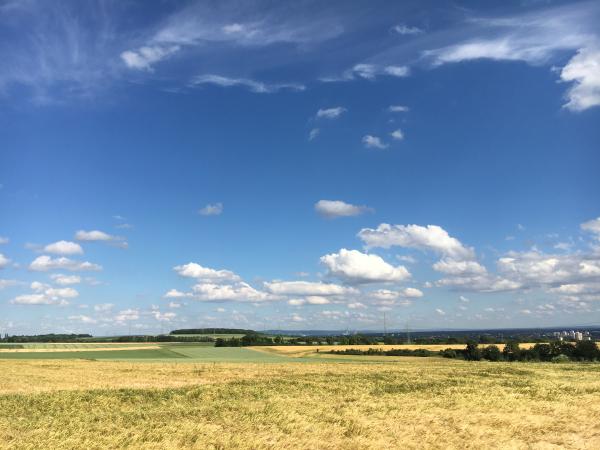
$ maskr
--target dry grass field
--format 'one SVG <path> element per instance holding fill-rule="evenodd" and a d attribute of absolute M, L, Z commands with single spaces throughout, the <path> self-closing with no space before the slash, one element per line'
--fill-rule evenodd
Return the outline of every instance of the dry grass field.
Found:
<path fill-rule="evenodd" d="M 359 362 L 330 360 L 278 363 L 145 363 L 65 360 L 59 361 L 0 361 L 0 443 L 0 447 L 20 449 L 47 448 L 57 449 L 134 448 L 156 449 L 183 448 L 214 448 L 272 449 L 291 448 L 329 449 L 400 448 L 600 448 L 600 364 L 498 363 L 407 357 L 387 361 Z"/>

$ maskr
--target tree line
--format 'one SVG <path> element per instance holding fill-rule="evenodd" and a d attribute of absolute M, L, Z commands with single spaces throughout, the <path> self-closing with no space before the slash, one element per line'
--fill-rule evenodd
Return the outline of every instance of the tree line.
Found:
<path fill-rule="evenodd" d="M 465 349 L 447 349 L 439 351 L 434 351 L 423 349 L 395 349 L 387 350 L 372 348 L 365 350 L 355 349 L 333 350 L 327 353 L 342 355 L 391 356 L 418 356 L 423 357 L 440 356 L 453 359 L 463 359 L 469 361 L 477 361 L 484 360 L 496 362 L 503 361 L 528 361 L 532 362 L 539 361 L 545 362 L 578 361 L 600 361 L 600 350 L 594 341 L 579 341 L 574 343 L 558 341 L 549 343 L 539 343 L 528 349 L 520 348 L 519 342 L 513 341 L 507 342 L 502 350 L 496 345 L 488 345 L 482 348 L 477 342 L 472 341 L 466 344 Z"/>

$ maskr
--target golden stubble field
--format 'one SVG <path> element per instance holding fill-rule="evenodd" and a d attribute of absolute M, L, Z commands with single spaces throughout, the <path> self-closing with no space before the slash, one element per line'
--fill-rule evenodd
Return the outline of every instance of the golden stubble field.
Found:
<path fill-rule="evenodd" d="M 331 449 L 396 448 L 600 448 L 600 364 L 501 363 L 456 361 L 439 358 L 403 358 L 388 362 L 355 362 L 225 363 L 144 363 L 88 361 L 0 361 L 0 447 L 21 449 L 46 448 L 58 449 L 69 448 L 216 448 L 272 449 L 291 448 Z"/>

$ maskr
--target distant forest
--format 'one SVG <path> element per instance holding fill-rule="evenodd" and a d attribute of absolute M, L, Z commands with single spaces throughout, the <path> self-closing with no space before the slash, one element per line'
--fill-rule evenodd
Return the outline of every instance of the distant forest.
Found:
<path fill-rule="evenodd" d="M 197 334 L 256 334 L 257 332 L 253 330 L 242 329 L 226 328 L 198 328 L 196 329 L 179 329 L 171 331 L 169 335 Z"/>

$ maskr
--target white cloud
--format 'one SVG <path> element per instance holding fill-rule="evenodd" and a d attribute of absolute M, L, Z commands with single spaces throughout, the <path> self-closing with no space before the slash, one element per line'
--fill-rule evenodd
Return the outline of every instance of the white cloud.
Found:
<path fill-rule="evenodd" d="M 423 33 L 423 30 L 417 27 L 414 27 L 408 26 L 404 24 L 400 24 L 393 27 L 393 31 L 401 35 L 414 35 Z"/>
<path fill-rule="evenodd" d="M 305 301 L 309 304 L 314 305 L 319 305 L 328 304 L 332 302 L 327 298 L 322 296 L 321 296 L 307 296 Z"/>
<path fill-rule="evenodd" d="M 138 309 L 130 309 L 132 308 L 128 309 L 122 310 L 117 313 L 114 318 L 115 322 L 120 323 L 121 323 L 138 320 L 140 317 L 140 313 Z"/>
<path fill-rule="evenodd" d="M 170 308 L 177 309 L 175 308 L 179 308 L 183 305 L 181 303 L 173 302 L 169 302 L 167 306 Z"/>
<path fill-rule="evenodd" d="M 328 269 L 330 275 L 337 277 L 349 283 L 362 283 L 402 281 L 410 278 L 410 272 L 403 266 L 399 266 L 395 267 L 387 263 L 379 255 L 361 253 L 360 251 L 354 250 L 341 249 L 339 253 L 335 253 L 323 256 L 319 259 Z"/>
<path fill-rule="evenodd" d="M 467 276 L 461 275 L 453 276 L 436 281 L 437 286 L 454 288 L 452 289 L 474 292 L 494 292 L 513 291 L 523 288 L 523 284 L 513 280 L 487 274 L 485 275 Z"/>
<path fill-rule="evenodd" d="M 447 315 L 446 314 L 446 312 L 444 310 L 437 308 L 436 307 L 435 311 L 438 315 L 443 316 Z"/>
<path fill-rule="evenodd" d="M 563 68 L 560 74 L 562 80 L 568 82 L 573 82 L 572 87 L 568 89 L 566 96 L 568 100 L 564 107 L 573 111 L 582 111 L 589 108 L 600 105 L 600 47 L 580 49 L 574 57 Z"/>
<path fill-rule="evenodd" d="M 350 77 L 353 77 L 354 74 L 362 78 L 368 79 L 370 80 L 375 79 L 378 71 L 378 67 L 374 65 L 370 64 L 358 64 L 354 66 L 349 74 Z"/>
<path fill-rule="evenodd" d="M 36 293 L 32 294 L 19 295 L 9 302 L 13 304 L 32 305 L 52 305 L 65 306 L 69 304 L 66 299 L 76 298 L 79 294 L 75 289 L 69 287 L 65 288 L 54 288 L 39 282 L 35 281 L 31 283 L 31 289 Z"/>
<path fill-rule="evenodd" d="M 10 242 L 9 238 L 1 236 L 0 237 L 0 245 L 6 244 Z"/>
<path fill-rule="evenodd" d="M 418 289 L 409 287 L 409 288 L 402 289 L 397 291 L 385 289 L 379 289 L 370 293 L 371 297 L 376 299 L 385 301 L 394 300 L 401 298 L 420 298 L 424 296 L 423 292 Z"/>
<path fill-rule="evenodd" d="M 152 314 L 157 321 L 162 321 L 169 322 L 174 319 L 177 315 L 175 312 L 165 312 L 163 313 L 157 310 L 158 311 L 153 311 Z"/>
<path fill-rule="evenodd" d="M 83 315 L 71 315 L 73 316 L 68 316 L 68 319 L 72 321 L 80 322 L 86 324 L 96 324 L 97 320 L 89 316 Z"/>
<path fill-rule="evenodd" d="M 389 248 L 393 246 L 398 246 L 408 248 L 416 248 L 422 250 L 431 250 L 435 252 L 458 260 L 465 259 L 471 259 L 475 256 L 473 249 L 466 247 L 457 239 L 450 236 L 442 227 L 435 225 L 420 226 L 418 225 L 391 225 L 384 223 L 379 225 L 376 229 L 364 228 L 358 233 L 358 237 L 370 248 L 378 247 L 385 248 Z"/>
<path fill-rule="evenodd" d="M 19 284 L 20 283 L 15 280 L 7 279 L 0 279 L 0 290 L 4 289 L 8 287 L 15 286 Z"/>
<path fill-rule="evenodd" d="M 110 303 L 102 303 L 104 304 L 100 304 L 94 305 L 94 311 L 99 312 L 107 312 L 112 310 L 114 306 L 114 304 Z"/>
<path fill-rule="evenodd" d="M 318 128 L 314 128 L 310 130 L 308 140 L 311 141 L 315 139 L 319 135 L 320 131 L 320 129 Z"/>
<path fill-rule="evenodd" d="M 357 77 L 368 80 L 373 81 L 379 76 L 407 77 L 410 73 L 410 69 L 406 66 L 384 65 L 365 63 L 357 64 L 350 69 L 345 71 L 341 76 L 323 79 L 321 80 L 326 82 L 345 81 L 355 80 Z"/>
<path fill-rule="evenodd" d="M 292 314 L 291 319 L 291 321 L 296 322 L 303 322 L 306 320 L 303 317 L 297 314 Z"/>
<path fill-rule="evenodd" d="M 221 215 L 223 211 L 223 204 L 221 203 L 216 203 L 214 204 L 208 204 L 204 207 L 199 210 L 199 214 L 205 216 L 214 216 Z"/>
<path fill-rule="evenodd" d="M 305 86 L 301 84 L 289 83 L 270 84 L 250 79 L 242 78 L 234 78 L 213 74 L 196 75 L 191 81 L 190 86 L 197 86 L 205 84 L 209 84 L 224 87 L 244 87 L 254 93 L 274 93 L 282 90 L 301 91 L 306 90 Z"/>
<path fill-rule="evenodd" d="M 79 296 L 79 292 L 72 288 L 69 287 L 65 288 L 50 288 L 45 290 L 45 294 L 50 297 L 55 298 L 53 297 L 64 298 L 75 298 Z"/>
<path fill-rule="evenodd" d="M 193 286 L 193 299 L 204 301 L 225 301 L 248 302 L 257 302 L 268 301 L 277 299 L 277 297 L 267 293 L 257 290 L 251 286 L 244 282 L 240 282 L 233 284 L 228 284 L 200 283 Z"/>
<path fill-rule="evenodd" d="M 406 288 L 401 291 L 400 292 L 402 297 L 411 298 L 419 298 L 423 296 L 423 292 L 418 289 L 408 287 L 410 288 Z"/>
<path fill-rule="evenodd" d="M 176 289 L 170 289 L 164 296 L 164 298 L 183 298 L 191 296 L 191 294 L 182 292 Z"/>
<path fill-rule="evenodd" d="M 560 72 L 560 77 L 562 81 L 575 83 L 566 93 L 567 102 L 564 107 L 573 111 L 581 111 L 591 107 L 600 105 L 600 76 L 597 69 L 600 63 L 599 36 L 597 31 L 598 9 L 593 2 L 583 2 L 578 4 L 537 11 L 519 16 L 487 19 L 472 19 L 468 25 L 478 27 L 469 34 L 476 35 L 456 44 L 424 52 L 425 57 L 431 57 L 434 65 L 481 59 L 488 59 L 500 61 L 521 61 L 535 65 L 546 64 L 557 59 L 567 51 L 578 51 Z"/>
<path fill-rule="evenodd" d="M 239 276 L 231 271 L 227 270 L 217 270 L 202 266 L 196 263 L 191 262 L 187 264 L 176 266 L 172 269 L 181 276 L 201 280 L 215 282 L 233 282 L 241 280 Z"/>
<path fill-rule="evenodd" d="M 372 209 L 366 206 L 360 206 L 354 205 L 338 200 L 319 200 L 315 205 L 315 210 L 322 216 L 328 218 L 348 217 L 360 215 L 366 212 L 372 211 Z"/>
<path fill-rule="evenodd" d="M 66 285 L 79 284 L 81 281 L 81 277 L 77 275 L 52 274 L 50 277 L 54 282 L 55 283 L 62 286 Z"/>
<path fill-rule="evenodd" d="M 0 269 L 2 269 L 6 267 L 10 262 L 10 259 L 9 259 L 1 253 L 0 254 Z"/>
<path fill-rule="evenodd" d="M 343 113 L 347 111 L 347 109 L 343 107 L 339 106 L 338 107 L 334 107 L 325 109 L 320 109 L 317 111 L 316 118 L 336 119 L 340 117 Z"/>
<path fill-rule="evenodd" d="M 408 67 L 406 66 L 386 66 L 383 70 L 383 72 L 387 75 L 397 77 L 404 77 L 408 76 L 410 72 Z"/>
<path fill-rule="evenodd" d="M 278 295 L 309 296 L 319 296 L 340 295 L 355 294 L 358 292 L 355 288 L 346 287 L 334 284 L 318 282 L 298 281 L 274 281 L 265 283 L 265 288 L 272 293 Z"/>
<path fill-rule="evenodd" d="M 102 231 L 96 230 L 88 231 L 80 230 L 75 233 L 75 239 L 81 241 L 111 241 L 116 239 L 116 237 Z"/>
<path fill-rule="evenodd" d="M 46 245 L 43 250 L 48 253 L 63 255 L 68 255 L 83 254 L 83 249 L 79 244 L 68 241 L 62 240 Z"/>
<path fill-rule="evenodd" d="M 468 303 L 471 301 L 468 298 L 461 295 L 459 298 L 460 302 L 464 303 Z"/>
<path fill-rule="evenodd" d="M 65 257 L 60 257 L 54 259 L 47 255 L 43 255 L 38 257 L 30 264 L 29 269 L 33 271 L 65 270 L 76 271 L 97 271 L 102 270 L 102 266 L 93 263 L 76 261 Z"/>
<path fill-rule="evenodd" d="M 388 144 L 385 144 L 379 137 L 371 135 L 366 135 L 362 137 L 362 142 L 366 148 L 373 148 L 384 149 L 388 147 Z"/>
<path fill-rule="evenodd" d="M 449 258 L 444 258 L 437 262 L 432 267 L 437 271 L 452 275 L 482 275 L 486 273 L 486 269 L 482 265 L 475 261 L 463 260 L 456 260 Z"/>
<path fill-rule="evenodd" d="M 360 302 L 352 302 L 347 305 L 349 309 L 364 309 L 368 308 L 366 305 Z"/>
<path fill-rule="evenodd" d="M 401 129 L 398 129 L 389 134 L 395 140 L 402 140 L 404 139 L 404 135 Z"/>
<path fill-rule="evenodd" d="M 129 50 L 122 52 L 120 56 L 123 62 L 131 69 L 144 70 L 152 70 L 152 65 L 172 55 L 180 50 L 179 45 L 163 46 L 156 45 L 154 46 L 143 46 L 136 50 Z"/>
<path fill-rule="evenodd" d="M 238 23 L 233 23 L 231 24 L 225 25 L 221 28 L 225 34 L 235 34 L 245 32 L 247 28 L 243 25 Z"/>
<path fill-rule="evenodd" d="M 75 235 L 75 240 L 87 242 L 92 242 L 96 241 L 103 242 L 125 249 L 128 248 L 128 244 L 124 238 L 120 236 L 111 235 L 102 231 L 98 230 L 84 231 L 86 230 L 78 230 Z"/>
<path fill-rule="evenodd" d="M 306 300 L 301 298 L 296 298 L 292 299 L 290 299 L 286 302 L 290 305 L 293 306 L 301 306 L 305 304 L 306 302 Z"/>
<path fill-rule="evenodd" d="M 393 113 L 400 112 L 407 112 L 409 111 L 409 107 L 400 105 L 392 105 L 388 107 L 389 112 L 395 112 Z"/>
<path fill-rule="evenodd" d="M 581 224 L 581 229 L 588 232 L 592 233 L 596 238 L 600 240 L 600 217 L 595 219 L 585 222 Z"/>

